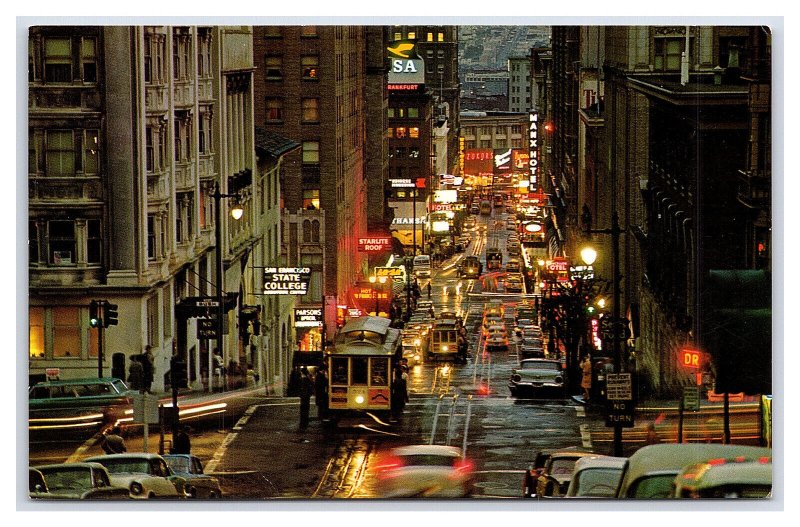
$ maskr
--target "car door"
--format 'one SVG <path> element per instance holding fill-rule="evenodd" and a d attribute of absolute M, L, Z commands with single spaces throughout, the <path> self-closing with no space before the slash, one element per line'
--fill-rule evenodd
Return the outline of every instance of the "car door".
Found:
<path fill-rule="evenodd" d="M 152 459 L 149 464 L 150 468 L 150 474 L 153 480 L 153 490 L 160 496 L 174 496 L 177 494 L 177 490 L 172 473 L 163 459 Z"/>

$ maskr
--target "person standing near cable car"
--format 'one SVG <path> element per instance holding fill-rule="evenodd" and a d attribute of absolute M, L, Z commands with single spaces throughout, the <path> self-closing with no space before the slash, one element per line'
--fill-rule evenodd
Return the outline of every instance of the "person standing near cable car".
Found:
<path fill-rule="evenodd" d="M 301 366 L 300 371 L 300 384 L 299 388 L 300 392 L 300 429 L 301 431 L 306 429 L 309 421 L 310 401 L 314 388 L 313 384 L 306 366 Z"/>

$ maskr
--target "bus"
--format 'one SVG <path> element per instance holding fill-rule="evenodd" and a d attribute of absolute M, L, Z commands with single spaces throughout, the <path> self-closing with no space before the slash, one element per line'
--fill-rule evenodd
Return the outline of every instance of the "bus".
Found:
<path fill-rule="evenodd" d="M 335 419 L 342 416 L 364 414 L 368 412 L 389 417 L 391 413 L 391 386 L 396 369 L 402 360 L 402 347 L 401 330 L 390 327 L 391 320 L 383 317 L 363 316 L 349 320 L 337 333 L 333 345 L 326 350 L 329 385 L 329 415 Z"/>

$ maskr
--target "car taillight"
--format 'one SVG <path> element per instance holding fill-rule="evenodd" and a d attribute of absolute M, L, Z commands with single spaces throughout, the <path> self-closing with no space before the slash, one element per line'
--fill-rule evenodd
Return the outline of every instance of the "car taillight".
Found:
<path fill-rule="evenodd" d="M 404 465 L 402 460 L 400 457 L 389 455 L 379 456 L 376 461 L 374 467 L 378 473 L 386 472 L 395 469 L 400 468 Z"/>
<path fill-rule="evenodd" d="M 470 474 L 473 470 L 474 466 L 471 460 L 467 459 L 460 459 L 455 462 L 453 466 L 455 470 L 457 475 Z"/>

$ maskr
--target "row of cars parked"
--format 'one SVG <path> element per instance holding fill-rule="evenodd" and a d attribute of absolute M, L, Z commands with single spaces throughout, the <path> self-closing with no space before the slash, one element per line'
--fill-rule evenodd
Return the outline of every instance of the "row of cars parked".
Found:
<path fill-rule="evenodd" d="M 163 455 L 144 453 L 124 453 L 89 457 L 80 462 L 43 465 L 29 468 L 29 497 L 37 499 L 151 499 L 155 498 L 174 499 L 190 498 L 199 499 L 213 499 L 222 497 L 222 492 L 218 479 L 204 473 L 202 463 L 196 456 L 188 454 L 173 454 Z"/>
<path fill-rule="evenodd" d="M 523 496 L 527 498 L 603 498 L 636 499 L 693 498 L 765 498 L 772 494 L 772 452 L 770 448 L 741 445 L 715 444 L 667 443 L 643 446 L 628 458 L 602 455 L 577 449 L 567 449 L 550 453 L 540 452 L 525 474 L 523 484 Z"/>

